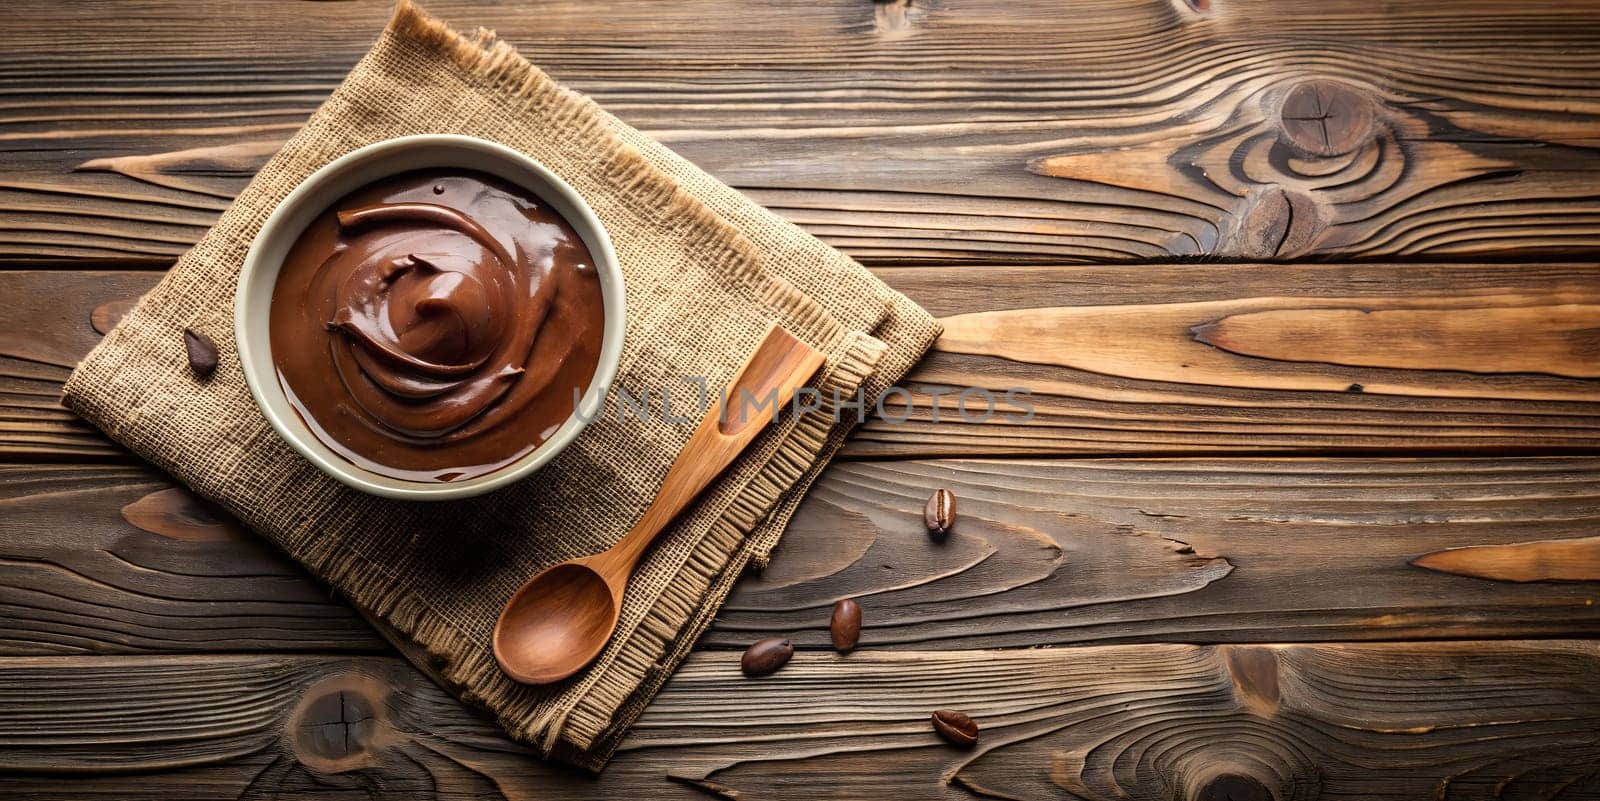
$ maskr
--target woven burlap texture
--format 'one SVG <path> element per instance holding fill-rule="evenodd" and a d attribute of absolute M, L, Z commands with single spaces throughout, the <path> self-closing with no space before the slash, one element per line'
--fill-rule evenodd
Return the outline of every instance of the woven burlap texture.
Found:
<path fill-rule="evenodd" d="M 490 630 L 502 604 L 525 579 L 554 562 L 608 548 L 641 514 L 693 427 L 661 418 L 618 420 L 614 403 L 567 450 L 531 478 L 492 494 L 458 502 L 406 503 L 363 495 L 326 477 L 282 442 L 253 404 L 233 347 L 233 298 L 245 254 L 267 214 L 312 171 L 359 146 L 407 134 L 458 133 L 500 142 L 540 160 L 585 196 L 612 236 L 629 297 L 626 339 L 616 386 L 636 396 L 667 392 L 676 410 L 697 405 L 696 376 L 723 386 L 774 319 L 828 356 L 813 384 L 825 399 L 864 392 L 869 403 L 905 373 L 938 334 L 933 318 L 848 258 L 762 208 L 548 77 L 487 31 L 461 36 L 404 1 L 375 45 L 307 123 L 260 172 L 210 230 L 79 366 L 65 386 L 65 403 L 113 438 L 235 514 L 412 646 L 408 653 L 467 702 L 487 708 L 512 736 L 558 758 L 597 770 L 611 756 L 623 733 L 700 635 L 747 564 L 764 564 L 802 493 L 841 443 L 855 416 L 837 422 L 829 410 L 785 419 L 761 436 L 690 512 L 664 534 L 630 583 L 615 637 L 592 666 L 565 683 L 535 689 L 511 682 L 497 669 L 489 647 Z M 221 364 L 209 382 L 196 381 L 188 371 L 182 341 L 185 326 L 205 332 L 220 344 Z"/>

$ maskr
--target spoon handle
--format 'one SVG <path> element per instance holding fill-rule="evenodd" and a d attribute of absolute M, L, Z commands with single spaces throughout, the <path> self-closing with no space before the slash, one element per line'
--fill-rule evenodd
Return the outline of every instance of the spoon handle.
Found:
<path fill-rule="evenodd" d="M 617 596 L 642 554 L 660 532 L 691 503 L 720 474 L 776 416 L 779 407 L 788 403 L 794 394 L 823 363 L 825 356 L 774 323 L 718 402 L 707 413 L 668 472 L 651 505 L 625 537 L 610 550 L 590 558 L 589 567 L 607 578 Z"/>

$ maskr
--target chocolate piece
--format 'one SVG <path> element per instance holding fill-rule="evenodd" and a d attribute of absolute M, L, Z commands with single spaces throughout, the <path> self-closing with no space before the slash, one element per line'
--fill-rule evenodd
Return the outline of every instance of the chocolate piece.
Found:
<path fill-rule="evenodd" d="M 758 641 L 750 646 L 741 657 L 741 670 L 746 676 L 755 677 L 767 675 L 776 671 L 789 661 L 793 654 L 794 649 L 789 639 L 780 637 L 770 637 Z"/>
<path fill-rule="evenodd" d="M 943 538 L 954 524 L 955 516 L 955 496 L 950 490 L 941 488 L 935 491 L 930 497 L 925 505 L 924 514 L 925 526 L 930 534 L 936 538 Z"/>
<path fill-rule="evenodd" d="M 213 374 L 218 364 L 218 353 L 216 344 L 208 335 L 190 328 L 185 328 L 183 334 L 187 359 L 192 373 L 196 378 L 205 381 Z"/>
<path fill-rule="evenodd" d="M 830 624 L 830 639 L 836 651 L 843 653 L 853 650 L 859 640 L 861 624 L 861 610 L 859 605 L 854 599 L 840 599 L 834 606 Z"/>
<path fill-rule="evenodd" d="M 489 175 L 459 170 L 426 170 L 371 183 L 334 203 L 309 225 L 287 254 L 273 293 L 269 325 L 274 362 L 290 403 L 319 440 L 352 463 L 380 474 L 413 481 L 447 481 L 481 476 L 514 462 L 547 440 L 567 418 L 594 376 L 604 331 L 604 305 L 591 253 L 567 221 L 531 192 Z"/>
<path fill-rule="evenodd" d="M 976 744 L 979 734 L 978 726 L 972 718 L 964 713 L 953 710 L 937 710 L 931 714 L 931 723 L 936 732 L 947 741 L 959 747 L 968 748 Z"/>

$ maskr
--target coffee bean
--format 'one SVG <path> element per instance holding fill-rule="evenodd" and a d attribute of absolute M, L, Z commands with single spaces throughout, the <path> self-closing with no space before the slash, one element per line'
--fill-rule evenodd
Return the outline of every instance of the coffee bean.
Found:
<path fill-rule="evenodd" d="M 833 647 L 842 654 L 851 650 L 858 644 L 861 624 L 861 610 L 859 605 L 854 599 L 840 599 L 834 606 L 830 626 L 830 633 Z"/>
<path fill-rule="evenodd" d="M 977 742 L 979 731 L 976 722 L 969 716 L 961 712 L 952 710 L 936 710 L 931 717 L 932 726 L 939 735 L 952 744 L 964 748 L 973 746 Z"/>
<path fill-rule="evenodd" d="M 930 534 L 936 537 L 942 537 L 949 532 L 954 523 L 956 515 L 955 498 L 954 494 L 948 490 L 941 488 L 932 494 L 928 500 L 924 510 L 924 520 L 926 527 Z"/>
<path fill-rule="evenodd" d="M 741 668 L 745 675 L 752 677 L 767 675 L 777 670 L 789 661 L 794 649 L 789 639 L 780 637 L 771 637 L 756 642 L 745 651 L 741 659 Z"/>
<path fill-rule="evenodd" d="M 186 328 L 183 333 L 186 352 L 191 371 L 197 379 L 206 380 L 212 375 L 218 364 L 218 355 L 216 343 L 208 336 L 191 328 Z"/>

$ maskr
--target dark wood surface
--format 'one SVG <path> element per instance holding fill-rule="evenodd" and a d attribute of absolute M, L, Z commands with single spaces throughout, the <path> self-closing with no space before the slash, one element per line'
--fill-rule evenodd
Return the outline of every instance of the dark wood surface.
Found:
<path fill-rule="evenodd" d="M 857 597 L 864 608 L 863 648 L 909 650 L 1174 641 L 1202 643 L 1520 637 L 1600 636 L 1600 608 L 1592 581 L 1600 581 L 1600 458 L 1546 457 L 1509 459 L 1197 459 L 873 461 L 840 464 L 828 471 L 798 513 L 768 570 L 741 582 L 703 642 L 707 647 L 737 649 L 771 632 L 791 636 L 801 649 L 826 649 L 830 606 L 839 597 Z M 253 650 L 375 653 L 384 648 L 353 614 L 283 557 L 147 467 L 110 465 L 37 465 L 0 468 L 0 499 L 11 525 L 0 559 L 0 654 L 157 653 Z M 1524 581 L 1520 575 L 1465 578 L 1472 555 L 1446 549 L 1510 546 L 1481 560 L 1486 565 L 1514 564 L 1518 553 L 1535 559 L 1551 541 L 1568 543 L 1591 561 L 1560 560 L 1576 572 L 1565 582 Z M 943 544 L 930 545 L 919 514 L 929 486 L 950 487 L 959 499 L 961 520 Z M 1443 551 L 1456 563 L 1423 570 L 1410 562 Z"/>
<path fill-rule="evenodd" d="M 477 799 L 709 798 L 1170 799 L 1591 798 L 1600 792 L 1600 691 L 1593 685 L 1600 655 L 1594 642 L 1504 641 L 1266 646 L 1154 644 L 1035 650 L 800 654 L 779 673 L 755 682 L 741 676 L 736 653 L 703 651 L 686 662 L 640 720 L 618 759 L 598 777 L 535 762 L 397 658 L 275 655 L 14 658 L 0 661 L 0 738 L 11 770 L 0 775 L 0 791 L 33 799 L 438 797 Z M 981 726 L 976 749 L 957 750 L 939 740 L 928 724 L 929 709 L 966 708 Z"/>
<path fill-rule="evenodd" d="M 344 75 L 388 16 L 388 2 L 24 2 L 1 9 L 0 82 L 0 798 L 589 798 L 1600 799 L 1600 266 L 1600 2 L 1196 0 L 595 4 L 439 0 L 428 7 L 459 26 L 491 25 L 549 70 L 740 189 L 856 257 L 944 320 L 948 333 L 905 383 L 917 408 L 908 422 L 869 421 L 808 497 L 765 573 L 745 577 L 692 658 L 645 713 L 617 759 L 599 778 L 537 761 L 410 666 L 357 613 L 273 549 L 75 419 L 56 402 L 65 375 Z M 933 395 L 960 386 L 1031 389 L 1033 421 L 930 419 Z M 772 633 L 793 637 L 801 653 L 773 677 L 740 677 L 738 650 Z M 826 647 L 830 604 L 850 595 L 864 608 L 862 646 L 845 658 Z M 938 486 L 957 494 L 961 520 L 942 544 L 921 530 L 922 501 Z M 976 750 L 946 746 L 927 723 L 937 708 L 963 709 L 983 727 Z"/>

